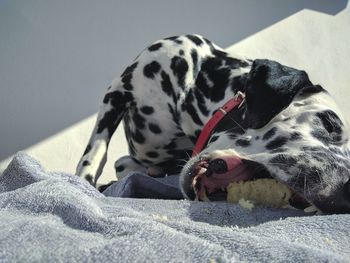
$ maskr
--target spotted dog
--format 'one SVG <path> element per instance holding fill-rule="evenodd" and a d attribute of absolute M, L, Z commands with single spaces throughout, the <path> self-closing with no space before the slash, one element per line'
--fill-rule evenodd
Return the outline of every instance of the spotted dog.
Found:
<path fill-rule="evenodd" d="M 94 185 L 101 173 L 107 158 L 107 149 L 111 138 L 119 123 L 123 120 L 130 155 L 121 158 L 115 162 L 117 177 L 122 179 L 129 171 L 136 170 L 145 172 L 152 176 L 181 173 L 181 186 L 185 197 L 202 200 L 220 200 L 226 198 L 225 188 L 229 181 L 252 180 L 259 178 L 273 178 L 287 185 L 299 198 L 300 203 L 312 204 L 325 213 L 350 213 L 350 173 L 349 132 L 347 123 L 327 91 L 319 85 L 314 85 L 304 71 L 291 68 L 270 60 L 260 59 L 250 60 L 228 53 L 202 36 L 196 35 L 187 35 L 167 38 L 156 42 L 144 50 L 122 74 L 111 83 L 103 100 L 91 138 L 77 168 L 77 174 Z M 190 158 L 193 148 L 204 126 L 225 102 L 237 96 L 242 93 L 245 97 L 240 106 L 228 112 L 214 128 L 200 153 Z M 227 171 L 227 163 L 233 163 L 233 170 Z"/>

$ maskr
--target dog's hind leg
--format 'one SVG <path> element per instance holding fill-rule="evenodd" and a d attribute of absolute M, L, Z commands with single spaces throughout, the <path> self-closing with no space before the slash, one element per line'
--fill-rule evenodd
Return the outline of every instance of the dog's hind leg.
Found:
<path fill-rule="evenodd" d="M 96 123 L 86 149 L 77 166 L 76 175 L 77 175 L 85 179 L 95 186 L 98 179 L 102 171 L 107 159 L 107 151 L 110 140 L 114 132 L 122 119 L 125 112 L 129 104 L 133 100 L 132 94 L 124 89 L 119 81 L 115 80 L 109 88 L 104 98 L 98 114 Z"/>

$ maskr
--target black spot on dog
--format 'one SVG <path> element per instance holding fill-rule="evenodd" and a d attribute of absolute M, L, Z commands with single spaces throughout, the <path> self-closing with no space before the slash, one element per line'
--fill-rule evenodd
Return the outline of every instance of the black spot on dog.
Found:
<path fill-rule="evenodd" d="M 102 133 L 103 130 L 106 129 L 108 130 L 109 137 L 111 137 L 116 128 L 117 124 L 115 121 L 116 117 L 114 116 L 118 115 L 118 112 L 114 108 L 109 111 L 105 113 L 101 120 L 98 122 L 97 133 Z"/>
<path fill-rule="evenodd" d="M 156 73 L 157 74 L 159 72 L 161 68 L 160 64 L 156 61 L 152 61 L 152 62 L 148 64 L 144 67 L 144 71 L 143 72 L 146 77 L 149 78 L 153 79 Z"/>
<path fill-rule="evenodd" d="M 215 57 L 211 58 L 208 58 L 204 60 L 201 66 L 201 71 L 205 72 L 207 75 L 209 79 L 213 84 L 212 90 L 215 90 L 215 92 L 211 92 L 210 95 L 210 99 L 214 102 L 218 102 L 222 101 L 225 95 L 226 89 L 229 83 L 229 81 L 231 73 L 231 67 L 226 65 L 225 67 L 223 64 L 223 60 L 219 58 Z"/>
<path fill-rule="evenodd" d="M 87 174 L 85 177 L 85 180 L 89 182 L 91 184 L 93 184 L 94 179 L 92 175 L 91 174 Z"/>
<path fill-rule="evenodd" d="M 269 150 L 273 150 L 277 148 L 281 147 L 287 143 L 288 139 L 288 138 L 282 136 L 278 136 L 278 137 L 268 143 L 265 147 Z"/>
<path fill-rule="evenodd" d="M 178 56 L 174 56 L 171 60 L 171 64 L 170 66 L 172 70 L 174 75 L 178 78 L 178 83 L 181 88 L 184 89 L 185 79 L 186 74 L 189 68 L 188 65 L 187 61 L 183 58 Z"/>
<path fill-rule="evenodd" d="M 172 116 L 173 121 L 179 126 L 179 119 L 177 111 L 176 111 L 170 103 L 168 103 L 168 109 Z"/>
<path fill-rule="evenodd" d="M 290 137 L 290 139 L 291 141 L 300 140 L 302 137 L 301 133 L 297 132 L 293 132 Z"/>
<path fill-rule="evenodd" d="M 103 102 L 104 104 L 111 103 L 112 106 L 117 109 L 121 111 L 123 111 L 124 106 L 125 104 L 130 102 L 134 100 L 132 93 L 127 91 L 123 93 L 124 92 L 118 91 L 114 91 L 107 93 L 104 97 Z"/>
<path fill-rule="evenodd" d="M 264 134 L 262 139 L 264 140 L 268 140 L 269 139 L 273 136 L 274 136 L 277 130 L 277 129 L 278 128 L 274 127 L 272 128 Z"/>
<path fill-rule="evenodd" d="M 195 124 L 196 123 L 198 125 L 203 125 L 203 123 L 200 118 L 198 114 L 196 109 L 195 108 L 192 104 L 190 104 L 186 106 L 186 110 L 187 112 L 191 117 Z"/>
<path fill-rule="evenodd" d="M 132 117 L 132 121 L 133 120 L 135 124 L 138 129 L 144 129 L 145 127 L 145 118 L 142 116 L 136 111 L 133 115 Z"/>
<path fill-rule="evenodd" d="M 146 140 L 143 134 L 138 130 L 136 130 L 132 135 L 134 141 L 140 144 L 143 144 Z"/>
<path fill-rule="evenodd" d="M 125 166 L 121 165 L 120 165 L 115 168 L 117 173 L 120 172 L 124 171 L 125 170 Z"/>
<path fill-rule="evenodd" d="M 194 35 L 187 35 L 186 37 L 192 41 L 192 42 L 198 46 L 202 45 L 203 43 L 203 41 L 198 37 Z"/>
<path fill-rule="evenodd" d="M 182 56 L 184 55 L 184 52 L 181 48 L 179 51 L 179 55 Z"/>
<path fill-rule="evenodd" d="M 319 113 L 316 113 L 316 115 L 321 121 L 324 127 L 327 131 L 329 133 L 333 133 L 340 134 L 342 133 L 342 129 L 341 126 L 343 125 L 341 121 L 337 115 L 332 111 L 331 110 L 327 110 Z"/>
<path fill-rule="evenodd" d="M 135 155 L 137 151 L 136 152 L 136 148 L 132 141 L 133 140 L 128 140 L 128 146 L 130 147 L 128 147 L 130 155 Z"/>
<path fill-rule="evenodd" d="M 201 130 L 197 129 L 195 132 L 195 136 L 198 138 L 200 136 L 201 132 Z"/>
<path fill-rule="evenodd" d="M 193 76 L 195 80 L 197 78 L 198 70 L 198 55 L 196 50 L 194 49 L 192 49 L 191 52 L 191 56 L 193 64 Z"/>
<path fill-rule="evenodd" d="M 151 158 L 155 158 L 159 157 L 159 154 L 157 152 L 151 151 L 149 152 L 147 152 L 146 155 Z"/>
<path fill-rule="evenodd" d="M 186 136 L 186 134 L 182 132 L 179 132 L 175 133 L 175 136 L 178 137 L 182 137 Z"/>
<path fill-rule="evenodd" d="M 84 162 L 83 160 L 82 166 L 87 166 L 91 165 L 91 162 L 87 160 L 85 160 Z"/>
<path fill-rule="evenodd" d="M 194 91 L 197 102 L 198 107 L 203 115 L 208 116 L 209 114 L 209 110 L 207 109 L 205 101 L 202 94 L 201 95 L 201 91 L 198 89 L 194 89 Z"/>
<path fill-rule="evenodd" d="M 171 142 L 164 146 L 163 149 L 170 150 L 174 149 L 178 146 L 177 145 L 175 141 L 171 141 Z"/>
<path fill-rule="evenodd" d="M 327 110 L 316 114 L 317 119 L 314 119 L 314 122 L 315 128 L 311 133 L 312 136 L 320 141 L 324 144 L 328 146 L 330 144 L 339 144 L 342 140 L 342 128 L 343 124 L 339 118 L 334 112 L 330 110 Z"/>
<path fill-rule="evenodd" d="M 161 48 L 162 47 L 162 43 L 156 43 L 152 45 L 147 49 L 152 52 L 157 50 Z"/>
<path fill-rule="evenodd" d="M 175 42 L 177 44 L 182 44 L 183 43 L 182 40 L 178 39 L 180 37 L 176 36 L 172 36 L 174 37 L 169 37 L 164 39 L 167 40 Z"/>
<path fill-rule="evenodd" d="M 140 108 L 140 110 L 143 114 L 148 115 L 152 115 L 150 114 L 154 113 L 154 108 L 150 106 L 144 106 Z"/>
<path fill-rule="evenodd" d="M 133 90 L 133 87 L 131 83 L 132 78 L 132 74 L 128 74 L 124 76 L 123 76 L 121 80 L 123 84 L 123 86 L 125 89 L 131 91 L 129 90 Z"/>
<path fill-rule="evenodd" d="M 174 92 L 172 82 L 171 84 L 170 76 L 164 71 L 162 71 L 161 74 L 161 85 L 162 89 L 168 96 L 172 96 Z"/>
<path fill-rule="evenodd" d="M 211 88 L 210 88 L 206 78 L 205 79 L 204 73 L 200 72 L 199 72 L 197 76 L 196 81 L 195 83 L 197 88 L 203 93 L 206 98 L 210 98 L 211 90 Z"/>
<path fill-rule="evenodd" d="M 251 143 L 249 139 L 247 138 L 243 139 L 238 139 L 235 143 L 236 145 L 242 147 L 246 147 L 250 146 Z"/>
<path fill-rule="evenodd" d="M 162 132 L 159 126 L 158 125 L 153 123 L 149 123 L 149 124 L 148 126 L 150 131 L 156 134 L 160 134 Z"/>
<path fill-rule="evenodd" d="M 90 152 L 92 148 L 90 144 L 88 144 L 83 154 L 84 155 L 85 155 Z"/>
<path fill-rule="evenodd" d="M 218 136 L 215 135 L 211 137 L 209 141 L 209 143 L 210 143 L 214 142 L 218 140 L 219 136 Z"/>
<path fill-rule="evenodd" d="M 125 77 L 124 76 L 132 74 L 133 72 L 136 68 L 138 64 L 138 62 L 136 62 L 126 68 L 124 71 L 121 75 L 121 77 Z"/>

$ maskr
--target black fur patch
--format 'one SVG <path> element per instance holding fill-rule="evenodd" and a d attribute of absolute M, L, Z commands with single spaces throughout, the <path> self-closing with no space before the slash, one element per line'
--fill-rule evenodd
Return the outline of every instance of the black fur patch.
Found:
<path fill-rule="evenodd" d="M 160 64 L 156 61 L 152 61 L 152 62 L 148 64 L 144 67 L 144 71 L 143 72 L 146 77 L 149 78 L 153 79 L 156 73 L 157 74 L 159 72 L 161 68 Z"/>
<path fill-rule="evenodd" d="M 205 101 L 202 94 L 201 93 L 199 89 L 193 89 L 195 90 L 194 94 L 195 92 L 195 96 L 197 100 L 198 109 L 199 108 L 203 115 L 208 116 L 209 114 L 209 110 L 207 109 Z"/>
<path fill-rule="evenodd" d="M 198 37 L 194 35 L 187 35 L 186 37 L 189 39 L 198 46 L 199 46 L 203 44 L 203 41 Z"/>
<path fill-rule="evenodd" d="M 334 112 L 330 110 L 327 110 L 320 113 L 316 113 L 316 115 L 321 121 L 324 127 L 327 131 L 329 133 L 333 133 L 340 134 L 342 133 L 342 129 L 341 126 L 343 125 L 341 121 L 338 116 Z"/>
<path fill-rule="evenodd" d="M 97 133 L 100 133 L 105 129 L 109 130 L 108 131 L 109 137 L 111 137 L 116 128 L 116 127 L 118 123 L 115 122 L 116 116 L 118 113 L 115 108 L 112 108 L 110 111 L 106 112 L 105 113 L 102 119 L 98 122 Z"/>
<path fill-rule="evenodd" d="M 179 55 L 182 56 L 184 55 L 184 50 L 182 49 L 179 50 Z"/>
<path fill-rule="evenodd" d="M 172 83 L 171 82 L 169 75 L 164 71 L 162 71 L 161 74 L 161 79 L 162 77 L 161 84 L 162 89 L 168 96 L 172 96 L 174 92 Z"/>
<path fill-rule="evenodd" d="M 160 134 L 162 131 L 158 125 L 153 123 L 149 123 L 149 124 L 148 126 L 150 131 L 156 134 Z"/>
<path fill-rule="evenodd" d="M 171 60 L 171 64 L 170 66 L 172 70 L 174 75 L 178 78 L 178 85 L 183 89 L 184 89 L 185 79 L 186 74 L 189 68 L 188 65 L 187 61 L 183 58 L 178 56 L 174 56 Z"/>
<path fill-rule="evenodd" d="M 235 143 L 236 145 L 242 147 L 246 147 L 250 146 L 251 143 L 249 139 L 238 139 Z"/>
<path fill-rule="evenodd" d="M 182 40 L 178 39 L 180 37 L 176 36 L 171 37 L 165 38 L 165 40 L 169 40 L 175 42 L 177 44 L 182 44 L 183 43 Z"/>
<path fill-rule="evenodd" d="M 211 88 L 207 82 L 206 77 L 205 79 L 204 73 L 200 72 L 199 72 L 197 76 L 196 81 L 195 83 L 197 88 L 203 93 L 206 98 L 210 98 L 211 92 Z"/>
<path fill-rule="evenodd" d="M 273 150 L 277 148 L 281 147 L 287 143 L 288 139 L 288 138 L 282 136 L 278 136 L 278 137 L 268 143 L 265 147 L 269 150 Z"/>
<path fill-rule="evenodd" d="M 262 138 L 263 140 L 267 140 L 271 138 L 273 136 L 274 136 L 277 130 L 277 129 L 278 128 L 274 127 L 272 128 L 264 134 Z"/>
<path fill-rule="evenodd" d="M 334 112 L 330 110 L 327 110 L 316 114 L 317 119 L 314 121 L 316 127 L 311 133 L 312 136 L 319 140 L 326 145 L 333 144 L 338 144 L 342 139 L 342 126 L 343 124 L 339 118 Z M 324 127 L 320 127 L 320 123 L 322 126 Z"/>
<path fill-rule="evenodd" d="M 147 49 L 152 52 L 153 51 L 155 51 L 161 48 L 162 47 L 162 43 L 157 43 L 152 45 Z"/>
<path fill-rule="evenodd" d="M 210 143 L 214 142 L 218 140 L 219 136 L 218 136 L 215 135 L 211 137 L 209 141 L 209 143 Z"/>
<path fill-rule="evenodd" d="M 215 92 L 210 93 L 210 99 L 215 102 L 219 102 L 223 100 L 227 86 L 228 86 L 232 67 L 230 66 L 223 66 L 223 60 L 219 58 L 215 57 L 211 58 L 208 58 L 204 60 L 201 66 L 201 70 L 206 73 L 209 79 L 213 84 L 212 90 L 215 90 Z M 200 89 L 203 87 L 199 87 Z"/>
<path fill-rule="evenodd" d="M 138 130 L 139 129 L 144 129 L 145 127 L 145 118 L 138 113 L 138 111 L 137 111 L 133 114 L 132 119 L 134 122 Z"/>
<path fill-rule="evenodd" d="M 148 115 L 152 115 L 150 114 L 154 113 L 154 108 L 150 106 L 144 106 L 140 108 L 140 110 L 143 114 Z"/>
<path fill-rule="evenodd" d="M 126 68 L 122 74 L 121 73 L 121 77 L 123 77 L 127 75 L 132 74 L 133 72 L 136 68 L 138 64 L 138 62 L 136 62 Z"/>
<path fill-rule="evenodd" d="M 120 165 L 115 168 L 117 173 L 120 172 L 124 171 L 125 170 L 125 166 L 121 165 Z"/>
<path fill-rule="evenodd" d="M 169 150 L 174 149 L 178 146 L 176 145 L 175 141 L 171 141 L 171 142 L 163 147 L 163 149 Z"/>
<path fill-rule="evenodd" d="M 168 108 L 170 113 L 171 113 L 173 121 L 178 125 L 179 125 L 179 119 L 177 111 L 173 108 L 171 104 L 168 103 Z"/>
<path fill-rule="evenodd" d="M 85 155 L 90 152 L 92 148 L 90 144 L 88 144 L 83 154 L 84 155 Z"/>
<path fill-rule="evenodd" d="M 146 143 L 145 142 L 146 140 L 143 134 L 138 130 L 136 130 L 132 135 L 134 141 L 140 144 Z"/>
<path fill-rule="evenodd" d="M 125 89 L 130 91 L 133 90 L 133 87 L 131 83 L 132 78 L 132 74 L 128 74 L 124 76 L 123 76 L 121 80 L 123 84 L 123 86 Z"/>
<path fill-rule="evenodd" d="M 194 49 L 191 50 L 191 55 L 193 63 L 193 76 L 195 80 L 197 78 L 198 70 L 198 55 L 196 50 Z"/>
<path fill-rule="evenodd" d="M 295 141 L 296 140 L 300 140 L 302 137 L 301 133 L 297 132 L 293 132 L 291 135 L 290 140 Z"/>
<path fill-rule="evenodd" d="M 91 162 L 87 160 L 85 160 L 84 162 L 83 160 L 82 166 L 87 166 L 91 165 Z"/>

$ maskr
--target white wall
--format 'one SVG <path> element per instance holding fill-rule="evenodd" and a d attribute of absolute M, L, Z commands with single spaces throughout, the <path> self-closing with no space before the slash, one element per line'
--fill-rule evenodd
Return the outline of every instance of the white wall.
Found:
<path fill-rule="evenodd" d="M 345 8 L 348 0 L 331 1 L 323 0 L 305 1 L 255 0 L 223 1 L 197 0 L 193 1 L 187 0 L 110 1 L 76 0 L 0 0 L 0 160 L 34 144 L 54 134 L 96 112 L 104 92 L 111 79 L 120 74 L 125 66 L 148 44 L 162 37 L 192 32 L 202 34 L 223 47 L 228 46 L 306 8 L 323 12 L 332 16 Z"/>

